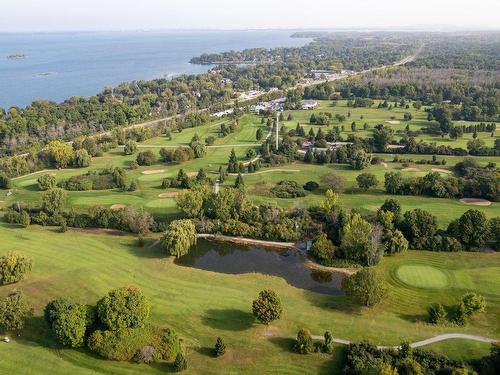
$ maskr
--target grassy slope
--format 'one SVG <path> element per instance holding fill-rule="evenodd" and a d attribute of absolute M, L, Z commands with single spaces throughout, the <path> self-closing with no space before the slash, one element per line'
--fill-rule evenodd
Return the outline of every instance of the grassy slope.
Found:
<path fill-rule="evenodd" d="M 321 355 L 302 356 L 289 353 L 290 338 L 304 325 L 317 335 L 328 329 L 337 337 L 354 340 L 367 339 L 379 344 L 397 344 L 403 340 L 417 340 L 445 332 L 464 332 L 500 337 L 500 318 L 498 313 L 500 305 L 500 254 L 438 253 L 414 252 L 385 259 L 378 268 L 389 280 L 390 293 L 387 301 L 372 310 L 358 310 L 348 305 L 343 297 L 331 297 L 293 288 L 280 278 L 257 274 L 225 275 L 177 266 L 162 256 L 158 249 L 137 248 L 133 237 L 86 234 L 72 231 L 62 234 L 42 228 L 17 229 L 2 225 L 0 229 L 0 255 L 12 249 L 33 257 L 35 266 L 28 279 L 17 285 L 0 287 L 0 296 L 17 287 L 25 291 L 35 303 L 36 313 L 25 332 L 9 344 L 2 344 L 1 367 L 7 373 L 23 370 L 23 374 L 83 374 L 100 373 L 111 374 L 160 373 L 169 369 L 164 366 L 150 367 L 103 361 L 81 351 L 60 349 L 55 345 L 42 320 L 42 308 L 49 300 L 57 296 L 66 296 L 92 304 L 111 288 L 132 284 L 141 287 L 152 303 L 152 322 L 174 327 L 184 339 L 188 348 L 189 373 L 247 373 L 251 374 L 272 373 L 288 374 L 327 373 L 340 368 L 339 355 L 332 357 Z M 455 303 L 458 297 L 468 290 L 475 290 L 486 297 L 488 305 L 487 312 L 476 318 L 466 327 L 434 327 L 420 321 L 429 304 L 438 301 L 448 305 Z M 420 289 L 406 285 L 394 277 L 399 266 L 407 264 L 429 264 L 445 272 L 451 284 L 443 289 Z M 284 317 L 267 329 L 269 337 L 264 336 L 267 328 L 254 322 L 250 313 L 252 300 L 262 288 L 276 289 L 284 302 Z M 212 347 L 217 336 L 224 337 L 230 349 L 223 359 L 214 359 L 206 355 L 208 347 Z M 436 349 L 453 352 L 458 356 L 466 356 L 471 349 L 470 343 L 458 341 Z"/>

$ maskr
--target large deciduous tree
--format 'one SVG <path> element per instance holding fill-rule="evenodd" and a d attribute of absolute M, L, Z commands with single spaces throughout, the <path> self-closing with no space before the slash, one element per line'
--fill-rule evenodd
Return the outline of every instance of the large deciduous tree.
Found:
<path fill-rule="evenodd" d="M 123 287 L 110 292 L 97 303 L 97 314 L 100 321 L 111 330 L 116 330 L 124 328 L 139 328 L 143 327 L 146 320 L 149 316 L 150 312 L 150 306 L 146 298 L 138 288 L 132 287 Z"/>
<path fill-rule="evenodd" d="M 169 254 L 178 258 L 187 254 L 192 246 L 196 244 L 196 230 L 192 221 L 187 219 L 182 220 L 175 220 L 170 223 L 163 237 L 163 247 Z"/>
<path fill-rule="evenodd" d="M 56 168 L 64 168 L 71 162 L 73 155 L 73 151 L 72 146 L 68 143 L 58 140 L 50 142 L 47 146 L 46 150 L 47 154 Z"/>
<path fill-rule="evenodd" d="M 259 322 L 266 324 L 270 324 L 272 321 L 280 319 L 283 311 L 281 301 L 275 291 L 269 290 L 264 290 L 259 293 L 258 298 L 253 301 L 252 306 L 253 314 Z"/>
<path fill-rule="evenodd" d="M 33 309 L 24 294 L 19 289 L 8 294 L 5 298 L 0 300 L 0 330 L 11 331 L 19 331 L 23 329 L 25 324 L 26 319 L 33 315 Z"/>
<path fill-rule="evenodd" d="M 373 306 L 381 301 L 387 295 L 387 290 L 382 279 L 377 274 L 375 270 L 370 268 L 364 268 L 353 275 L 346 277 L 342 283 L 342 287 L 346 294 L 359 304 L 369 307 Z"/>

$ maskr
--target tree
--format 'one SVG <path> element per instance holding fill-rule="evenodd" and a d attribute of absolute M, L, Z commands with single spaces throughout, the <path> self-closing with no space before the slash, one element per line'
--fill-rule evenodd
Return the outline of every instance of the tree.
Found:
<path fill-rule="evenodd" d="M 324 334 L 324 341 L 322 347 L 322 351 L 325 353 L 332 353 L 333 351 L 333 338 L 332 334 L 328 331 L 327 330 Z"/>
<path fill-rule="evenodd" d="M 457 220 L 456 220 L 449 225 L 448 230 L 450 234 L 464 244 L 467 249 L 482 248 L 489 236 L 489 228 L 485 214 L 480 211 L 473 209 L 467 211 Z"/>
<path fill-rule="evenodd" d="M 296 341 L 294 345 L 294 351 L 300 354 L 308 354 L 312 352 L 314 350 L 312 337 L 310 331 L 307 329 L 303 328 L 298 332 Z"/>
<path fill-rule="evenodd" d="M 441 324 L 445 322 L 446 318 L 446 312 L 442 304 L 437 303 L 430 306 L 428 310 L 428 321 L 433 324 Z"/>
<path fill-rule="evenodd" d="M 258 141 L 262 140 L 263 136 L 263 132 L 261 128 L 258 128 L 256 132 L 256 140 Z"/>
<path fill-rule="evenodd" d="M 326 233 L 322 233 L 314 239 L 311 249 L 311 253 L 320 263 L 325 265 L 329 265 L 335 256 L 335 247 L 333 243 L 328 239 Z"/>
<path fill-rule="evenodd" d="M 53 164 L 58 168 L 64 168 L 71 162 L 73 155 L 73 151 L 72 146 L 68 143 L 56 140 L 49 143 L 46 148 L 46 152 Z"/>
<path fill-rule="evenodd" d="M 352 275 L 345 278 L 342 283 L 342 287 L 346 294 L 359 304 L 369 307 L 373 306 L 380 302 L 387 295 L 387 290 L 382 279 L 378 275 L 374 269 L 368 268 L 363 268 L 363 269 Z"/>
<path fill-rule="evenodd" d="M 362 218 L 360 214 L 354 213 L 345 225 L 342 232 L 341 249 L 345 258 L 362 264 L 372 265 L 378 262 L 378 259 L 372 259 L 373 245 L 371 240 L 372 228 L 371 224 Z"/>
<path fill-rule="evenodd" d="M 274 291 L 270 290 L 264 290 L 259 293 L 258 298 L 252 302 L 252 308 L 253 314 L 261 323 L 268 324 L 275 320 L 280 319 L 283 311 L 281 301 L 278 296 Z"/>
<path fill-rule="evenodd" d="M 364 169 L 370 165 L 372 157 L 363 150 L 359 149 L 354 151 L 351 157 L 350 162 L 351 165 L 353 169 L 360 170 Z"/>
<path fill-rule="evenodd" d="M 175 373 L 176 372 L 181 372 L 187 369 L 187 361 L 183 354 L 179 352 L 176 357 L 173 365 Z"/>
<path fill-rule="evenodd" d="M 218 357 L 223 356 L 226 352 L 226 346 L 222 338 L 218 336 L 214 347 L 214 353 L 216 357 Z"/>
<path fill-rule="evenodd" d="M 92 159 L 92 158 L 89 154 L 85 149 L 81 149 L 76 151 L 75 152 L 72 159 L 72 164 L 73 166 L 78 168 L 82 168 L 90 166 Z"/>
<path fill-rule="evenodd" d="M 124 151 L 125 155 L 130 155 L 134 154 L 137 150 L 137 145 L 136 141 L 132 140 L 128 140 L 125 144 L 124 147 Z"/>
<path fill-rule="evenodd" d="M 150 166 L 156 163 L 157 159 L 156 155 L 151 151 L 149 150 L 142 152 L 138 153 L 136 160 L 139 165 L 144 166 Z"/>
<path fill-rule="evenodd" d="M 50 189 L 55 188 L 56 186 L 56 177 L 50 174 L 44 174 L 37 179 L 39 189 L 44 191 Z"/>
<path fill-rule="evenodd" d="M 332 190 L 337 193 L 342 193 L 345 189 L 346 185 L 346 181 L 344 177 L 340 175 L 333 173 L 326 173 L 320 177 L 321 182 L 327 186 L 327 188 Z"/>
<path fill-rule="evenodd" d="M 19 331 L 23 329 L 25 324 L 25 320 L 33 315 L 33 309 L 24 295 L 20 290 L 15 290 L 17 291 L 10 292 L 5 298 L 0 300 L 0 330 L 9 331 Z"/>
<path fill-rule="evenodd" d="M 388 231 L 384 236 L 384 242 L 385 252 L 390 255 L 398 253 L 407 251 L 409 246 L 408 242 L 400 230 L 395 230 L 393 231 Z"/>
<path fill-rule="evenodd" d="M 11 181 L 5 173 L 1 172 L 0 173 L 0 189 L 9 189 L 13 186 L 12 185 Z"/>
<path fill-rule="evenodd" d="M 47 214 L 52 215 L 59 213 L 63 210 L 66 199 L 66 193 L 63 189 L 57 188 L 52 188 L 43 193 L 42 198 L 42 208 Z"/>
<path fill-rule="evenodd" d="M 0 258 L 0 285 L 12 284 L 22 280 L 27 272 L 31 271 L 32 267 L 32 260 L 21 255 L 13 252 L 9 252 Z"/>
<path fill-rule="evenodd" d="M 366 191 L 372 187 L 377 186 L 379 182 L 375 175 L 371 173 L 362 173 L 356 177 L 357 185 L 358 183 L 359 188 Z"/>
<path fill-rule="evenodd" d="M 485 298 L 475 293 L 467 293 L 461 297 L 461 302 L 464 306 L 466 315 L 470 316 L 476 313 L 484 312 L 486 305 Z"/>
<path fill-rule="evenodd" d="M 183 219 L 185 220 L 175 220 L 170 223 L 163 237 L 162 242 L 164 249 L 172 256 L 179 258 L 188 253 L 190 248 L 196 244 L 196 228 L 191 220 Z"/>
<path fill-rule="evenodd" d="M 435 216 L 428 212 L 424 210 L 420 209 L 414 209 L 414 210 L 405 212 L 403 218 L 402 226 L 404 235 L 410 242 L 414 242 L 420 238 L 429 237 L 433 236 L 437 230 L 437 221 Z"/>
<path fill-rule="evenodd" d="M 320 206 L 325 212 L 329 213 L 333 212 L 334 209 L 340 206 L 340 195 L 336 193 L 333 190 L 329 189 L 325 192 L 325 199 L 321 202 Z"/>
<path fill-rule="evenodd" d="M 203 206 L 210 193 L 210 188 L 205 185 L 201 185 L 197 184 L 190 189 L 182 192 L 175 198 L 177 205 L 178 209 L 189 217 L 192 218 L 197 218 L 201 217 L 204 212 Z"/>
<path fill-rule="evenodd" d="M 100 322 L 106 326 L 110 330 L 117 330 L 125 328 L 142 328 L 150 313 L 150 306 L 146 298 L 138 288 L 132 287 L 123 287 L 110 291 L 107 295 L 97 302 L 97 314 Z"/>
<path fill-rule="evenodd" d="M 127 207 L 125 210 L 125 220 L 131 232 L 137 234 L 141 237 L 145 236 L 153 225 L 154 221 L 153 217 L 142 207 L 138 208 L 132 207 Z"/>
<path fill-rule="evenodd" d="M 49 302 L 45 309 L 45 315 L 51 329 L 60 343 L 65 346 L 75 348 L 83 346 L 85 341 L 85 337 L 88 329 L 93 323 L 94 319 L 94 314 L 92 308 L 86 305 L 75 303 L 62 299 Z"/>
<path fill-rule="evenodd" d="M 394 214 L 394 218 L 396 221 L 398 216 L 399 217 L 401 213 L 401 207 L 400 203 L 396 200 L 391 198 L 387 199 L 386 199 L 380 208 L 381 211 L 386 211 L 391 212 Z"/>
<path fill-rule="evenodd" d="M 237 177 L 235 181 L 234 187 L 238 189 L 240 189 L 244 188 L 244 182 L 243 177 L 241 173 L 238 173 Z"/>
<path fill-rule="evenodd" d="M 237 173 L 238 171 L 238 163 L 236 155 L 234 148 L 231 151 L 230 156 L 228 162 L 227 172 L 230 173 Z"/>

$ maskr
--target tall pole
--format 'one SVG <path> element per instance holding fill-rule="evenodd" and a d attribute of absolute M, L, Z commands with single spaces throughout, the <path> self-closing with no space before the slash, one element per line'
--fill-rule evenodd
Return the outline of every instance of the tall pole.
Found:
<path fill-rule="evenodd" d="M 279 148 L 279 115 L 277 112 L 276 123 L 276 127 L 275 142 L 275 146 L 277 152 Z"/>

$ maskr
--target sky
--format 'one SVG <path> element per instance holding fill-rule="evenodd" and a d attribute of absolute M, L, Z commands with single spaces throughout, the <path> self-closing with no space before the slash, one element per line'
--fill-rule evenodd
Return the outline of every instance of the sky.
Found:
<path fill-rule="evenodd" d="M 413 0 L 312 0 L 166 0 L 0 0 L 0 32 L 63 31 L 163 29 L 251 29 L 272 28 L 301 29 L 312 28 L 316 29 L 337 28 L 362 29 L 371 28 L 398 28 L 415 27 L 423 29 L 442 26 L 474 29 L 483 28 L 500 28 L 500 0 Z"/>

